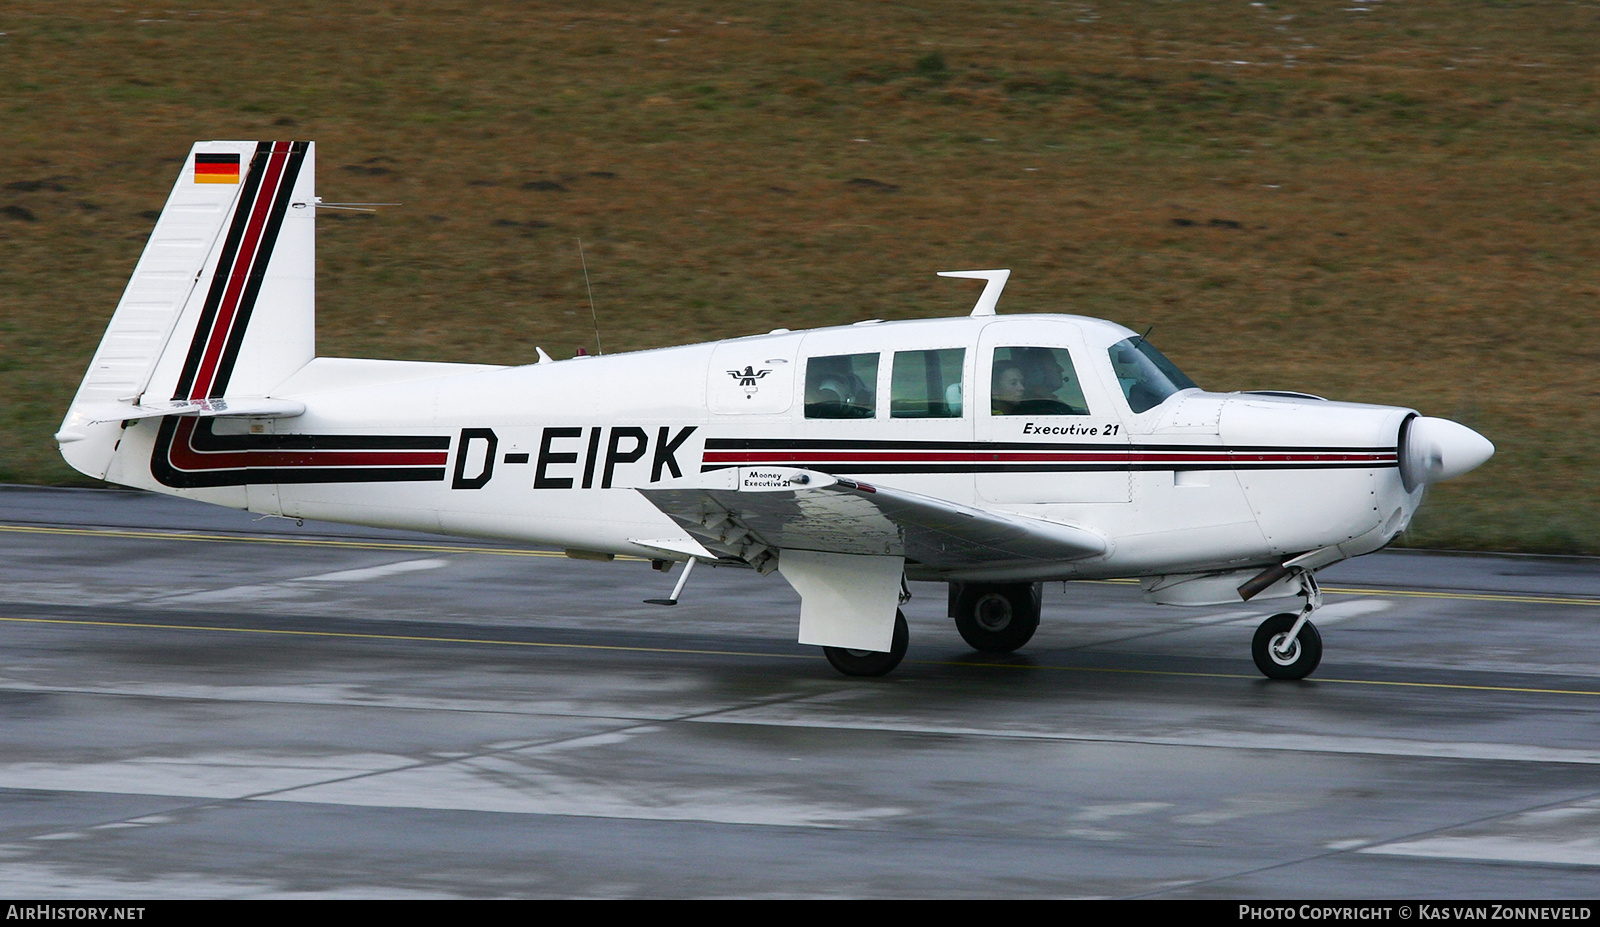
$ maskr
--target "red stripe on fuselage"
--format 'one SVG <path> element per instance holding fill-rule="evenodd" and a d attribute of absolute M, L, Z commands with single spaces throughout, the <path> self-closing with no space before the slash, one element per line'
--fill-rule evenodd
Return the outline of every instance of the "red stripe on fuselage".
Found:
<path fill-rule="evenodd" d="M 190 443 L 199 419 L 187 416 L 179 421 L 168 455 L 168 461 L 175 470 L 190 472 L 260 468 L 321 467 L 445 466 L 449 451 L 429 451 L 269 450 L 198 451 Z"/>
<path fill-rule="evenodd" d="M 863 463 L 937 463 L 946 464 L 1000 462 L 1081 462 L 1180 463 L 1277 462 L 1282 463 L 1331 462 L 1392 462 L 1397 458 L 1393 452 L 1238 452 L 1225 449 L 1202 452 L 1173 452 L 1110 449 L 1087 451 L 891 451 L 706 451 L 703 463 L 761 465 L 840 462 Z"/>

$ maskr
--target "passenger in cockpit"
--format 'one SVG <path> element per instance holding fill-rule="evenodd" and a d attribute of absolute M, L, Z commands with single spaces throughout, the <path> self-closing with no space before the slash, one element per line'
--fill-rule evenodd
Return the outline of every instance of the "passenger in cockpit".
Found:
<path fill-rule="evenodd" d="M 874 378 L 877 355 L 840 355 L 812 358 L 807 367 L 806 418 L 872 418 L 875 410 L 873 390 L 857 372 L 853 360 L 863 358 L 865 368 Z"/>
<path fill-rule="evenodd" d="M 998 360 L 994 367 L 991 388 L 992 413 L 999 415 L 1011 414 L 1017 404 L 1023 400 L 1026 392 L 1024 372 L 1019 365 Z"/>

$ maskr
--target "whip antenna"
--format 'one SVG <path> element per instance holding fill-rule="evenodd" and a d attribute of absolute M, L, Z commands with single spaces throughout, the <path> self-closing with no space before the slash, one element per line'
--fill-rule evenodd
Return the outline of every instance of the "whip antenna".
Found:
<path fill-rule="evenodd" d="M 577 240 L 580 253 L 580 259 L 583 269 L 586 287 L 591 308 L 591 315 L 596 338 L 597 355 L 603 355 L 600 338 L 600 334 L 594 300 L 582 244 L 580 236 Z"/>

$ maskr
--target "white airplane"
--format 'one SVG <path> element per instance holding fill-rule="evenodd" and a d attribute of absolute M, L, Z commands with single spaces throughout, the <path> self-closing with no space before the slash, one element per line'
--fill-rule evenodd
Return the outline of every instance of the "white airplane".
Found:
<path fill-rule="evenodd" d="M 578 558 L 639 557 L 684 568 L 666 604 L 676 602 L 695 563 L 739 564 L 782 575 L 801 595 L 799 635 L 846 675 L 883 675 L 907 652 L 906 580 L 949 583 L 949 613 L 966 642 L 981 652 L 1011 652 L 1027 643 L 1038 625 L 1043 581 L 1134 577 L 1150 602 L 1200 606 L 1298 595 L 1304 604 L 1266 619 L 1253 637 L 1253 660 L 1268 678 L 1301 679 L 1316 669 L 1323 648 L 1310 617 L 1321 601 L 1315 571 L 1386 546 L 1412 519 L 1428 485 L 1477 468 L 1495 449 L 1472 429 L 1405 408 L 1341 403 L 1293 392 L 1206 393 L 1135 332 L 1111 322 L 1070 315 L 995 315 L 1008 270 L 946 273 L 988 281 L 970 317 L 846 325 L 606 356 L 586 356 L 514 367 L 317 357 L 314 342 L 314 144 L 216 141 L 195 144 L 56 438 L 69 464 L 93 478 L 266 514 L 514 540 L 559 547 Z"/>

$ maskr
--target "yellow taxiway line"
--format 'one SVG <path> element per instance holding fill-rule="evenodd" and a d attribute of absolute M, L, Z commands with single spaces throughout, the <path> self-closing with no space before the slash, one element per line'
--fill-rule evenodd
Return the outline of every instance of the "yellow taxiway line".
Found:
<path fill-rule="evenodd" d="M 420 635 L 172 624 L 71 619 L 25 618 L 0 616 L 0 623 L 26 624 L 143 630 L 192 631 L 380 641 L 484 645 L 586 651 L 600 651 L 817 660 L 815 655 L 772 652 L 593 644 L 581 644 Z M 907 665 L 1026 670 L 1041 670 L 1185 678 L 1243 680 L 1266 682 L 1259 675 L 1247 674 L 1134 669 L 1105 667 L 1039 665 L 1027 662 L 909 660 Z M 1399 688 L 1600 697 L 1600 691 L 1592 690 L 1352 679 L 1319 677 L 1305 682 L 1326 685 L 1382 686 Z"/>
<path fill-rule="evenodd" d="M 444 543 L 398 542 L 287 537 L 270 535 L 229 535 L 207 534 L 178 531 L 46 527 L 15 525 L 0 525 L 0 533 L 25 533 L 146 540 L 233 542 L 347 549 L 390 550 L 412 552 L 471 553 L 500 556 L 565 558 L 563 551 L 487 547 Z M 645 559 L 623 555 L 618 560 L 641 560 Z"/>
<path fill-rule="evenodd" d="M 564 552 L 559 551 L 488 547 L 442 543 L 398 542 L 289 537 L 272 535 L 235 535 L 205 534 L 177 531 L 50 527 L 0 524 L 0 533 L 25 533 L 129 539 L 271 544 L 312 547 L 438 553 L 467 553 L 497 556 L 565 558 Z M 1369 596 L 1396 596 L 1453 600 L 1557 605 L 1600 606 L 1600 599 L 1552 596 L 1324 586 L 1321 590 L 1327 594 Z M 1088 580 L 1087 582 L 1122 585 L 1136 585 L 1136 579 Z M 636 560 L 642 562 L 645 558 L 618 555 L 617 560 Z"/>
<path fill-rule="evenodd" d="M 173 630 L 369 640 L 489 645 L 557 649 L 738 656 L 813 658 L 807 655 L 649 647 L 620 645 L 576 644 L 436 636 L 241 627 L 220 627 L 214 626 L 68 619 L 26 618 L 0 616 L 0 622 L 146 630 Z"/>
<path fill-rule="evenodd" d="M 1434 591 L 1322 586 L 1322 592 L 1330 594 L 1398 596 L 1457 600 L 1565 605 L 1600 606 L 1600 599 L 1568 597 L 1489 593 L 1444 592 Z"/>
<path fill-rule="evenodd" d="M 1445 599 L 1449 600 L 1587 606 L 1600 606 L 1600 599 L 1576 597 L 1503 593 L 1479 593 L 1378 588 L 1321 586 L 1321 591 L 1326 594 L 1369 596 L 1392 596 Z M 1139 581 L 1135 579 L 1110 579 L 1106 580 L 1087 580 L 1093 583 L 1121 585 L 1136 585 Z"/>

